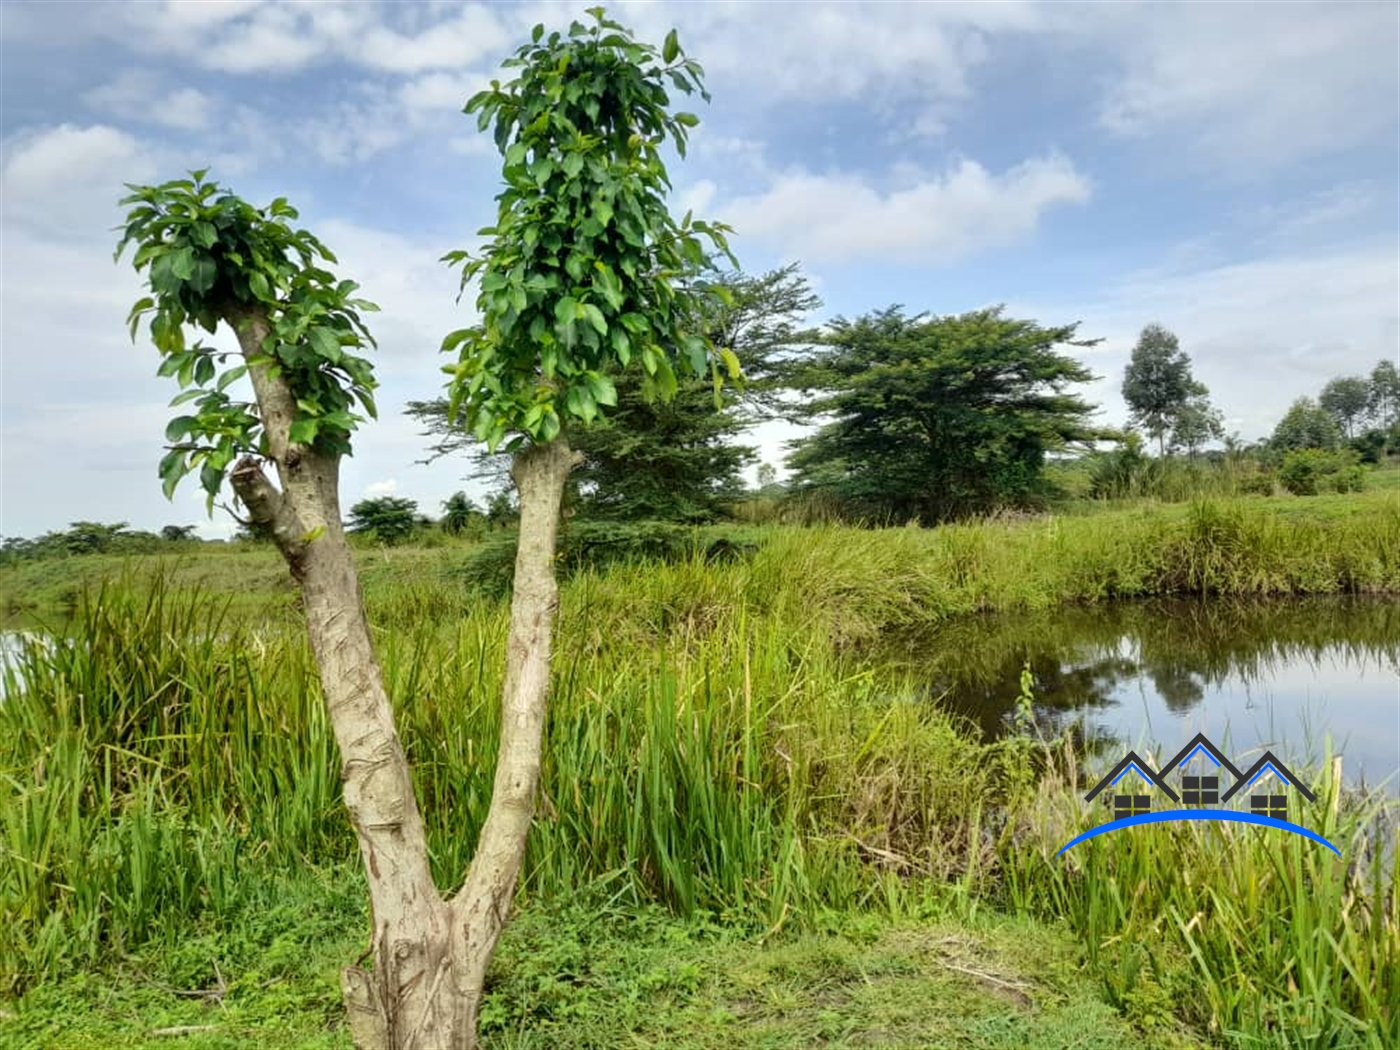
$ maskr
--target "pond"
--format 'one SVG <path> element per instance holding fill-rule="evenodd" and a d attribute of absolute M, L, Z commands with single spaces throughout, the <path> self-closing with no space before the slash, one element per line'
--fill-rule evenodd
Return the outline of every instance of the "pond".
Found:
<path fill-rule="evenodd" d="M 886 655 L 918 676 L 922 696 L 967 716 L 991 738 L 1010 732 L 1023 668 L 1028 662 L 1034 678 L 1036 722 L 1048 733 L 1067 729 L 1084 740 L 1092 765 L 1113 765 L 1129 747 L 1162 761 L 1202 732 L 1228 755 L 1253 761 L 1267 747 L 1286 763 L 1320 761 L 1325 735 L 1330 734 L 1348 783 L 1372 787 L 1385 780 L 1390 794 L 1400 794 L 1400 604 L 1390 599 L 1317 598 L 1267 602 L 1161 601 L 1061 608 L 1046 613 L 976 617 L 955 621 L 933 632 L 891 641 Z"/>

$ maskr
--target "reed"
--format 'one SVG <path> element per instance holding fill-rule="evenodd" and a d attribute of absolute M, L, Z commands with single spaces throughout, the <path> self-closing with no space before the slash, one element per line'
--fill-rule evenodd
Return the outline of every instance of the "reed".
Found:
<path fill-rule="evenodd" d="M 1270 523 L 1239 507 L 1199 504 L 1173 518 L 1059 519 L 872 533 L 834 527 L 774 531 L 750 558 L 718 566 L 697 558 L 581 572 L 565 587 L 545 754 L 544 789 L 526 863 L 525 895 L 561 896 L 587 881 L 606 880 L 620 902 L 656 902 L 769 930 L 813 921 L 832 909 L 908 913 L 995 906 L 1068 923 L 1089 943 L 1095 975 L 1125 1012 L 1163 996 L 1224 1037 L 1278 1046 L 1385 1045 L 1398 1041 L 1397 876 L 1393 802 L 1349 796 L 1328 780 L 1323 833 L 1344 848 L 1342 865 L 1310 844 L 1248 828 L 1157 825 L 1095 840 L 1053 859 L 1083 819 L 1072 752 L 1037 748 L 1020 738 L 991 743 L 920 696 L 910 672 L 862 658 L 863 645 L 899 627 L 920 627 L 977 609 L 1042 608 L 1065 601 L 1164 591 L 1400 590 L 1400 515 L 1360 513 L 1333 520 Z M 335 751 L 302 627 L 291 609 L 254 617 L 159 573 L 87 592 L 60 642 L 28 641 L 6 671 L 0 714 L 0 909 L 0 976 L 12 991 L 146 943 L 170 943 L 241 913 L 289 871 L 351 863 L 355 852 L 340 803 Z M 435 873 L 445 888 L 462 874 L 486 810 L 497 736 L 506 611 L 436 579 L 398 575 L 366 588 L 378 646 L 429 826 Z"/>

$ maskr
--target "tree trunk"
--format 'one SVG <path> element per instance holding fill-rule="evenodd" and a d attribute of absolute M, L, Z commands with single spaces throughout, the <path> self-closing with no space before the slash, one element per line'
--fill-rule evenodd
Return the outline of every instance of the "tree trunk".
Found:
<path fill-rule="evenodd" d="M 356 834 L 371 898 L 373 972 L 349 966 L 341 978 L 353 1039 L 364 1050 L 405 1050 L 466 1045 L 457 1028 L 461 1013 L 450 1001 L 451 984 L 441 979 L 451 968 L 450 911 L 432 882 L 424 826 L 415 800 L 408 762 L 394 726 L 392 710 L 373 647 L 353 559 L 343 531 L 338 492 L 339 459 L 289 442 L 288 434 L 297 409 L 289 384 L 257 363 L 270 328 L 262 310 L 225 311 L 245 354 L 264 426 L 268 455 L 276 467 L 280 491 L 269 482 L 257 458 L 245 457 L 231 472 L 233 488 L 255 522 L 268 526 L 303 595 L 309 637 L 319 671 L 325 704 L 341 757 L 344 800 Z"/>
<path fill-rule="evenodd" d="M 465 1013 L 463 1029 L 471 1038 L 464 1046 L 475 1048 L 477 1021 L 486 973 L 513 899 L 526 848 L 539 783 L 554 617 L 558 602 L 555 559 L 561 503 L 569 473 L 584 457 L 571 450 L 563 433 L 549 444 L 528 447 L 516 455 L 511 471 L 519 496 L 519 535 L 514 576 L 499 750 L 491 804 L 464 886 L 451 903 L 459 996 Z"/>
<path fill-rule="evenodd" d="M 476 1026 L 486 973 L 513 898 L 523 860 L 539 781 L 553 623 L 558 594 L 554 563 L 560 506 L 567 476 L 580 459 L 563 438 L 517 453 L 511 472 L 520 495 L 520 528 L 508 645 L 500 747 L 491 804 L 464 886 L 452 901 L 444 901 L 432 881 L 425 831 L 373 645 L 353 558 L 342 527 L 338 487 L 339 459 L 288 441 L 297 403 L 289 385 L 257 362 L 270 329 L 263 311 L 228 309 L 224 314 L 239 336 L 263 420 L 268 456 L 276 468 L 281 491 L 270 483 L 256 457 L 244 457 L 230 474 L 234 489 L 255 523 L 268 527 L 302 592 L 309 634 L 341 759 L 344 800 L 357 836 L 371 900 L 373 971 L 350 965 L 341 974 L 351 1036 L 359 1050 L 470 1050 L 477 1046 Z"/>

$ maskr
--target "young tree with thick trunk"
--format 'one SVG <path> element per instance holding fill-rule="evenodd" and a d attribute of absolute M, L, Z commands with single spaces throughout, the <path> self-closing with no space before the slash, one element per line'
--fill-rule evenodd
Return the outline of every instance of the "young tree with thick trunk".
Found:
<path fill-rule="evenodd" d="M 688 319 L 702 315 L 694 276 L 712 266 L 701 237 L 731 260 L 722 225 L 672 219 L 664 199 L 671 185 L 659 151 L 669 138 L 683 158 L 694 114 L 670 112 L 666 85 L 707 98 L 698 63 L 684 58 L 673 30 L 659 53 L 593 7 L 591 28 L 575 22 L 566 36 L 535 27 L 531 40 L 505 66 L 519 71 L 515 79 L 476 94 L 465 107 L 493 137 L 505 160 L 496 225 L 482 232 L 492 238 L 478 257 L 452 251 L 443 260 L 462 267 L 462 289 L 476 279 L 481 324 L 448 334 L 442 349 L 459 355 L 450 372 L 448 417 L 494 450 L 502 446 L 513 454 L 511 475 L 519 495 L 519 534 L 508 640 L 503 725 L 492 803 L 466 883 L 453 903 L 470 950 L 469 986 L 477 993 L 515 890 L 538 789 L 557 588 L 554 566 L 560 508 L 569 474 L 582 458 L 569 444 L 570 423 L 591 421 L 617 402 L 614 374 L 639 366 L 647 395 L 668 399 L 678 390 L 677 373 L 711 374 L 717 401 L 724 370 L 737 379 L 738 362 L 729 348 L 718 350 Z"/>
<path fill-rule="evenodd" d="M 685 330 L 686 296 L 672 284 L 709 262 L 696 234 L 728 254 L 721 226 L 672 221 L 661 198 L 669 184 L 657 150 L 669 136 L 682 152 L 693 115 L 667 113 L 666 79 L 687 92 L 700 89 L 701 67 L 681 56 L 674 32 L 659 55 L 596 11 L 592 30 L 579 25 L 541 45 L 542 26 L 512 64 L 526 69 L 518 80 L 473 98 L 467 108 L 495 122 L 508 165 L 495 241 L 480 260 L 467 262 L 462 286 L 480 271 L 482 327 L 450 335 L 444 349 L 462 348 L 450 398 L 488 443 L 510 442 L 521 517 L 498 759 L 491 805 L 461 890 L 445 899 L 432 880 L 425 831 L 373 644 L 339 504 L 339 469 L 363 410 L 374 415 L 372 366 L 357 352 L 373 343 L 358 314 L 375 308 L 321 266 L 336 260 L 312 235 L 287 225 L 297 215 L 282 198 L 259 210 L 193 172 L 191 179 L 131 188 L 129 217 L 117 256 L 131 243 L 151 294 L 137 302 L 130 316 L 132 336 L 147 313 L 164 375 L 177 378 L 195 412 L 170 421 L 160 472 L 167 496 L 185 475 L 197 469 L 211 508 L 226 476 L 255 529 L 271 535 L 302 591 L 308 630 L 341 760 L 344 800 L 357 836 L 372 903 L 371 969 L 348 966 L 341 977 L 353 1040 L 363 1050 L 474 1047 L 485 976 L 517 886 L 538 785 L 556 594 L 553 562 L 560 498 L 576 457 L 564 435 L 566 419 L 590 419 L 615 399 L 609 373 L 637 358 L 652 390 L 665 397 L 676 389 L 676 367 L 718 375 L 710 343 Z M 214 333 L 221 322 L 234 330 L 238 354 L 185 342 L 190 324 Z M 253 400 L 235 402 L 228 390 L 246 376 Z M 728 371 L 738 373 L 731 351 L 722 352 Z"/>

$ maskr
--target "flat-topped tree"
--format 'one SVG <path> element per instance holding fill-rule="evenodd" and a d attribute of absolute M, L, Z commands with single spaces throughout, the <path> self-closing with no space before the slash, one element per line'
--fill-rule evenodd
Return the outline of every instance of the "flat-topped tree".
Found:
<path fill-rule="evenodd" d="M 660 151 L 669 140 L 684 157 L 688 129 L 699 123 L 693 114 L 669 111 L 668 86 L 707 99 L 700 65 L 684 56 L 673 29 L 658 52 L 593 7 L 591 27 L 574 22 L 566 35 L 535 26 L 530 42 L 505 63 L 516 78 L 475 95 L 465 107 L 494 138 L 505 159 L 496 225 L 481 232 L 490 239 L 479 255 L 452 251 L 444 260 L 462 267 L 462 289 L 475 279 L 481 324 L 449 334 L 442 349 L 459 355 L 449 372 L 449 418 L 489 446 L 513 452 L 511 475 L 519 495 L 519 526 L 498 759 L 492 799 L 465 885 L 452 905 L 464 942 L 464 967 L 453 974 L 470 1012 L 466 1024 L 473 1031 L 486 969 L 515 890 L 534 810 L 548 688 L 552 622 L 558 600 L 554 564 L 560 506 L 568 475 L 580 458 L 567 441 L 571 422 L 594 420 L 617 400 L 612 376 L 627 368 L 639 369 L 647 395 L 669 399 L 678 388 L 677 372 L 712 375 L 717 398 L 724 372 L 737 379 L 738 362 L 729 348 L 717 350 L 687 319 L 704 315 L 697 301 L 709 285 L 694 278 L 712 266 L 703 241 L 730 259 L 723 225 L 672 219 L 664 199 L 671 186 Z"/>

